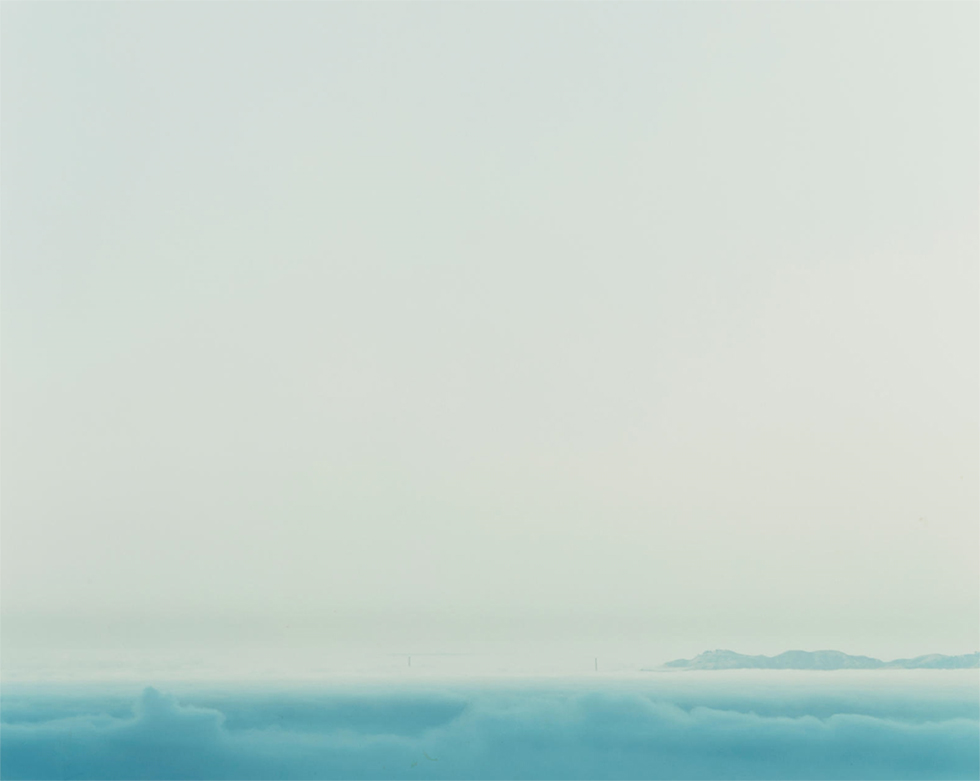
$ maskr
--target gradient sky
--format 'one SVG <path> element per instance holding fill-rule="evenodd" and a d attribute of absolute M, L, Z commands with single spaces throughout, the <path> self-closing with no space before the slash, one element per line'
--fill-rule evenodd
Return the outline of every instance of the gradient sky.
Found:
<path fill-rule="evenodd" d="M 132 615 L 170 621 L 324 619 L 363 629 L 416 615 L 472 638 L 491 625 L 571 636 L 584 624 L 626 637 L 683 636 L 711 648 L 742 637 L 740 650 L 777 652 L 800 644 L 890 655 L 974 651 L 980 643 L 980 421 L 978 5 L 974 3 L 630 4 L 4 3 L 2 11 L 2 608 L 7 618 L 52 626 Z"/>

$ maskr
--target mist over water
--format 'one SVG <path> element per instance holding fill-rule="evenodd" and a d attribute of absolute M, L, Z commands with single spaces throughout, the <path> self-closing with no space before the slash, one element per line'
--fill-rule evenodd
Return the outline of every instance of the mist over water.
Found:
<path fill-rule="evenodd" d="M 751 654 L 775 655 L 791 649 L 814 650 L 831 649 L 888 660 L 939 652 L 950 655 L 973 653 L 977 648 L 966 643 L 941 645 L 928 638 L 890 636 L 876 642 L 858 641 L 843 628 L 837 633 L 791 631 L 765 638 L 732 630 L 723 624 L 697 632 L 675 623 L 572 611 L 559 619 L 547 615 L 454 617 L 420 612 L 339 615 L 318 618 L 285 614 L 275 621 L 253 616 L 127 616 L 98 620 L 86 615 L 51 618 L 6 617 L 0 641 L 4 681 L 168 681 L 172 680 L 301 681 L 357 676 L 582 675 L 596 672 L 625 674 L 658 668 L 666 662 L 720 648 Z"/>
<path fill-rule="evenodd" d="M 980 642 L 980 336 L 977 295 L 980 267 L 980 7 L 975 3 L 0 3 L 2 487 L 0 494 L 0 775 L 5 778 L 978 779 L 977 670 L 644 672 L 716 648 L 754 656 L 830 649 L 884 659 L 977 653 Z"/>

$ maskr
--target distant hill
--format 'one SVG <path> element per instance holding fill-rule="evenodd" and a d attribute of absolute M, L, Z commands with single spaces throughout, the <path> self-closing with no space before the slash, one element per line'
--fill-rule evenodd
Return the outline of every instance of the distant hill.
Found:
<path fill-rule="evenodd" d="M 746 655 L 727 650 L 706 651 L 693 659 L 680 659 L 665 663 L 663 668 L 698 670 L 757 669 L 826 670 L 857 669 L 963 669 L 980 667 L 980 653 L 951 656 L 936 654 L 923 655 L 910 659 L 899 659 L 887 662 L 867 656 L 856 656 L 833 650 L 826 650 L 811 652 L 796 650 L 788 651 L 772 657 L 760 655 Z"/>

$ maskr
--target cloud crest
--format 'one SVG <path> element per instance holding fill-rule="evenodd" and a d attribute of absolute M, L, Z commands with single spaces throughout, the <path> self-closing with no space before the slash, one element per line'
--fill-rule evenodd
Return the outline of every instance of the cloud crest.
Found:
<path fill-rule="evenodd" d="M 462 692 L 432 686 L 428 690 L 327 698 L 321 706 L 293 697 L 273 695 L 227 697 L 221 709 L 187 704 L 149 687 L 141 694 L 130 716 L 70 712 L 56 718 L 50 704 L 43 709 L 44 720 L 32 720 L 23 708 L 4 718 L 0 770 L 4 778 L 202 779 L 469 778 L 823 779 L 976 778 L 980 772 L 980 739 L 976 717 L 932 718 L 937 714 L 910 706 L 887 717 L 851 711 L 826 716 L 760 714 L 753 709 L 761 703 L 748 695 L 724 708 L 673 702 L 642 692 L 532 687 L 514 691 L 490 687 Z"/>

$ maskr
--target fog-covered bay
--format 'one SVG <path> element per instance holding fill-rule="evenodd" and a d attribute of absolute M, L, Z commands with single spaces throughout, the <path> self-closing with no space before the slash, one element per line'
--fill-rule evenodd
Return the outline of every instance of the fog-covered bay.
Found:
<path fill-rule="evenodd" d="M 977 671 L 750 671 L 601 674 L 551 677 L 488 676 L 482 679 L 400 675 L 292 684 L 173 682 L 157 690 L 132 683 L 16 684 L 4 686 L 1 769 L 5 778 L 843 778 L 976 778 L 980 764 Z"/>

